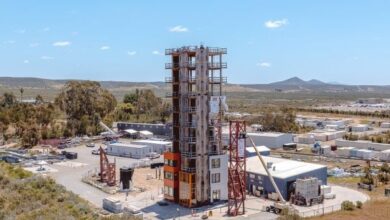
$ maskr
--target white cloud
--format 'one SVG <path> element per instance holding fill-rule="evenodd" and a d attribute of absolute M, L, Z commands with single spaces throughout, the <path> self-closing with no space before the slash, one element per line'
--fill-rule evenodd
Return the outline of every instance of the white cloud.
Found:
<path fill-rule="evenodd" d="M 30 43 L 29 46 L 32 47 L 38 47 L 39 45 L 39 43 Z"/>
<path fill-rule="evenodd" d="M 264 23 L 265 27 L 272 29 L 274 29 L 279 28 L 288 24 L 288 20 L 287 19 L 283 19 L 281 20 L 271 20 L 267 21 Z"/>
<path fill-rule="evenodd" d="M 181 25 L 180 25 L 173 27 L 168 30 L 171 32 L 188 32 L 189 30 L 189 29 Z"/>
<path fill-rule="evenodd" d="M 137 55 L 135 54 L 138 52 L 135 51 L 128 51 L 127 54 L 131 56 Z"/>
<path fill-rule="evenodd" d="M 102 46 L 101 45 L 100 50 L 109 50 L 110 48 L 110 46 Z"/>
<path fill-rule="evenodd" d="M 29 64 L 31 62 L 28 60 L 24 60 L 23 63 L 25 64 Z"/>
<path fill-rule="evenodd" d="M 152 54 L 157 55 L 162 55 L 162 53 L 157 50 L 153 51 L 152 50 Z"/>
<path fill-rule="evenodd" d="M 46 32 L 50 31 L 50 27 L 46 27 L 42 30 L 45 32 Z"/>
<path fill-rule="evenodd" d="M 268 68 L 271 67 L 271 63 L 267 62 L 259 62 L 261 63 L 257 63 L 256 65 L 264 68 Z"/>
<path fill-rule="evenodd" d="M 64 47 L 72 45 L 71 44 L 71 42 L 67 41 L 57 41 L 59 42 L 54 42 L 52 45 L 55 47 Z"/>
<path fill-rule="evenodd" d="M 51 60 L 55 58 L 48 56 L 47 56 L 42 56 L 41 59 L 44 60 Z"/>

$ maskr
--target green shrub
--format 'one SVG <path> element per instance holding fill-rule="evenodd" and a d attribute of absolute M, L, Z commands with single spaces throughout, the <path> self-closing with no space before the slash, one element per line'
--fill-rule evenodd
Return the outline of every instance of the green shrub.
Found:
<path fill-rule="evenodd" d="M 344 210 L 348 211 L 352 211 L 356 208 L 355 207 L 354 203 L 348 200 L 344 201 L 343 201 L 341 205 L 341 209 Z"/>
<path fill-rule="evenodd" d="M 363 203 L 360 201 L 356 201 L 356 208 L 361 209 L 363 207 Z"/>

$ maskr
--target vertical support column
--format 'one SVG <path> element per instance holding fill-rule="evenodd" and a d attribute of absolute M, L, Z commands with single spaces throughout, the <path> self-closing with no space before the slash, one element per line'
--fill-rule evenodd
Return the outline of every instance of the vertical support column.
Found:
<path fill-rule="evenodd" d="M 245 154 L 246 140 L 246 125 L 245 121 L 230 121 L 229 127 L 230 135 L 229 151 L 228 186 L 228 215 L 233 216 L 241 215 L 245 213 L 246 184 L 246 158 Z"/>
<path fill-rule="evenodd" d="M 209 191 L 210 185 L 208 167 L 208 153 L 209 139 L 208 132 L 209 110 L 209 100 L 208 65 L 208 49 L 202 46 L 197 49 L 196 58 L 196 89 L 198 94 L 197 97 L 197 113 L 196 111 L 197 122 L 196 137 L 197 135 L 196 144 L 196 149 L 197 153 L 196 162 L 196 199 L 199 204 L 207 203 L 209 198 Z"/>

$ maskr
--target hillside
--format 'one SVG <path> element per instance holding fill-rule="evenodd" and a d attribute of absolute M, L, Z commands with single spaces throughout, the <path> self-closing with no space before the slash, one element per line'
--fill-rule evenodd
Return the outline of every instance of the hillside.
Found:
<path fill-rule="evenodd" d="M 294 76 L 293 78 L 282 81 L 266 84 L 230 84 L 225 85 L 224 90 L 231 97 L 238 99 L 256 99 L 269 97 L 272 99 L 303 99 L 330 98 L 334 97 L 335 92 L 338 96 L 344 99 L 353 100 L 357 98 L 372 97 L 378 97 L 386 98 L 390 97 L 390 86 L 360 85 L 346 85 L 330 83 L 326 83 L 319 80 L 314 79 L 306 81 Z M 8 91 L 18 95 L 20 88 L 24 88 L 24 98 L 33 98 L 39 94 L 48 100 L 53 100 L 56 95 L 68 80 L 55 80 L 38 78 L 24 77 L 0 77 L 0 93 Z M 170 85 L 163 82 L 136 82 L 114 81 L 100 81 L 101 85 L 109 90 L 115 95 L 118 100 L 121 100 L 124 95 L 137 89 L 152 89 L 158 96 L 163 97 L 169 91 Z"/>
<path fill-rule="evenodd" d="M 282 81 L 267 84 L 246 84 L 240 86 L 244 87 L 259 90 L 275 90 L 281 92 L 328 92 L 333 93 L 358 92 L 383 93 L 390 94 L 390 86 L 363 85 L 348 85 L 328 83 L 323 82 L 319 80 L 314 79 L 306 81 L 301 79 L 297 77 L 295 77 Z"/>

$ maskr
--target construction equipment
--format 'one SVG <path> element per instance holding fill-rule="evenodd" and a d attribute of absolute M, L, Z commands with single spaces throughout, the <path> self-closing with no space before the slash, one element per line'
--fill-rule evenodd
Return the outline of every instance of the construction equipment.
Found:
<path fill-rule="evenodd" d="M 109 162 L 106 152 L 104 151 L 102 147 L 101 146 L 99 150 L 100 154 L 100 176 L 101 182 L 105 183 L 109 186 L 115 186 L 116 184 L 116 162 L 112 163 Z"/>
<path fill-rule="evenodd" d="M 321 194 L 321 187 L 320 182 L 317 178 L 313 177 L 312 178 L 298 179 L 296 180 L 295 185 L 295 191 L 294 195 L 292 195 L 291 199 L 291 203 L 300 206 L 311 206 L 315 204 L 321 204 L 324 200 L 324 195 Z"/>
<path fill-rule="evenodd" d="M 273 177 L 267 166 L 261 155 L 256 147 L 255 143 L 254 142 L 251 137 L 247 136 L 250 141 L 252 145 L 252 146 L 256 152 L 257 155 L 267 174 L 270 179 L 270 181 L 274 188 L 278 196 L 279 202 L 276 202 L 272 205 L 266 207 L 266 211 L 269 212 L 273 212 L 276 214 L 280 214 L 283 209 L 287 209 L 290 212 L 295 212 L 295 210 L 292 206 L 292 205 L 287 202 L 283 197 L 278 187 L 275 182 Z"/>
<path fill-rule="evenodd" d="M 99 121 L 100 126 L 108 132 L 108 134 L 104 135 L 104 136 L 107 141 L 116 140 L 121 136 L 122 135 L 120 135 L 111 129 L 101 121 Z"/>

